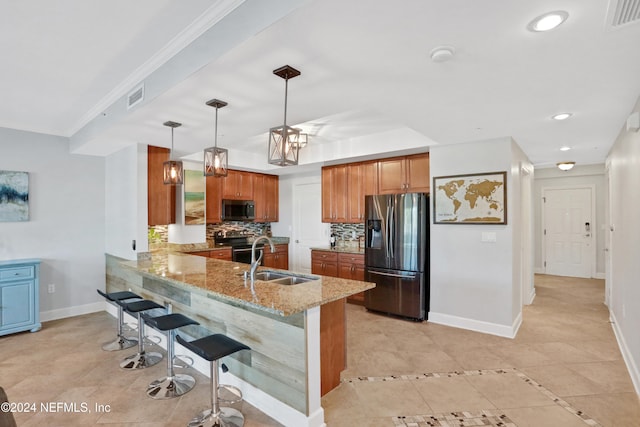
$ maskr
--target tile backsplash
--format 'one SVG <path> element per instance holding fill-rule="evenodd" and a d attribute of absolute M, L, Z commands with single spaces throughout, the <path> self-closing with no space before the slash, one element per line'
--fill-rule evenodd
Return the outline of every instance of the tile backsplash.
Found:
<path fill-rule="evenodd" d="M 364 237 L 365 232 L 364 228 L 364 224 L 340 223 L 331 223 L 331 233 L 335 234 L 338 241 L 358 241 L 360 237 Z"/>
<path fill-rule="evenodd" d="M 219 231 L 247 231 L 255 235 L 271 235 L 271 223 L 258 223 L 235 221 L 227 221 L 220 224 L 207 224 L 206 229 L 206 236 L 207 240 L 214 240 L 215 233 Z"/>

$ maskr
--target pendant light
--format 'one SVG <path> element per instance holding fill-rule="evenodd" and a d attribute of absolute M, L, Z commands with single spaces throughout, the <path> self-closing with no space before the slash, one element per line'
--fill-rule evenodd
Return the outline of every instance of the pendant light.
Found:
<path fill-rule="evenodd" d="M 286 121 L 287 115 L 288 80 L 302 74 L 288 64 L 273 71 L 273 73 L 285 80 L 285 97 L 284 122 L 282 126 L 275 127 L 270 129 L 268 156 L 268 163 L 280 166 L 289 166 L 298 164 L 300 130 L 292 127 L 288 126 Z"/>
<path fill-rule="evenodd" d="M 228 150 L 226 149 L 217 147 L 217 137 L 218 109 L 227 106 L 229 103 L 216 99 L 212 99 L 205 104 L 215 108 L 214 144 L 214 147 L 209 147 L 204 150 L 204 176 L 226 177 L 228 173 Z"/>
<path fill-rule="evenodd" d="M 174 129 L 181 126 L 183 124 L 171 121 L 164 122 L 165 126 L 171 127 L 171 148 L 169 160 L 163 163 L 163 182 L 167 185 L 183 185 L 183 165 L 182 161 L 173 160 L 174 131 Z"/>

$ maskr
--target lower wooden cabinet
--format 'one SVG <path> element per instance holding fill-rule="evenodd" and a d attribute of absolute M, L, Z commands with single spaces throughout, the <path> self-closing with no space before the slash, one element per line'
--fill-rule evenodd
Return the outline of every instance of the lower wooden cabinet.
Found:
<path fill-rule="evenodd" d="M 204 250 L 202 251 L 190 252 L 191 255 L 195 255 L 207 257 L 227 261 L 232 261 L 232 252 L 231 248 L 219 248 L 221 249 Z"/>
<path fill-rule="evenodd" d="M 347 279 L 364 281 L 365 277 L 364 254 L 338 253 L 338 277 Z M 364 292 L 363 292 L 349 296 L 347 299 L 348 302 L 357 304 L 364 305 Z"/>
<path fill-rule="evenodd" d="M 338 277 L 338 272 L 337 253 L 324 251 L 312 250 L 312 274 L 315 274 L 333 277 Z"/>
<path fill-rule="evenodd" d="M 290 269 L 289 268 L 288 255 L 288 244 L 276 244 L 275 247 L 275 252 L 271 252 L 268 245 L 265 246 L 263 258 L 263 266 L 268 267 L 286 270 Z"/>
<path fill-rule="evenodd" d="M 317 250 L 312 250 L 312 273 L 327 276 L 347 279 L 364 281 L 364 254 L 341 253 Z M 364 305 L 364 293 L 358 293 L 347 298 L 347 302 Z"/>

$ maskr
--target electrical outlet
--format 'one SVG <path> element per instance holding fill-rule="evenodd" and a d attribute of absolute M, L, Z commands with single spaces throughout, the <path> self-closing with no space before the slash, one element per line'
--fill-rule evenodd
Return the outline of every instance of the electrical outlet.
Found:
<path fill-rule="evenodd" d="M 48 284 L 48 293 L 55 293 L 55 284 Z"/>
<path fill-rule="evenodd" d="M 352 232 L 352 238 L 355 239 L 356 237 L 356 232 L 354 229 Z"/>

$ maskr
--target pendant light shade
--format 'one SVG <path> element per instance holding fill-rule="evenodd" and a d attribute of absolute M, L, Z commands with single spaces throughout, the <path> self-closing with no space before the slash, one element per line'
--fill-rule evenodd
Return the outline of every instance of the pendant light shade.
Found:
<path fill-rule="evenodd" d="M 275 165 L 284 166 L 297 165 L 298 162 L 300 130 L 287 125 L 287 109 L 288 79 L 301 75 L 300 71 L 286 65 L 273 71 L 273 73 L 285 80 L 285 95 L 284 122 L 282 126 L 271 128 L 269 134 L 268 162 Z"/>
<path fill-rule="evenodd" d="M 183 165 L 182 161 L 173 160 L 174 129 L 181 126 L 183 124 L 171 121 L 164 122 L 165 126 L 171 127 L 171 148 L 169 161 L 163 163 L 163 181 L 165 185 L 183 185 Z"/>
<path fill-rule="evenodd" d="M 216 99 L 212 99 L 206 103 L 208 106 L 215 107 L 214 145 L 215 146 L 204 149 L 204 176 L 226 177 L 228 173 L 228 150 L 217 146 L 217 137 L 218 109 L 225 107 L 229 103 Z"/>

